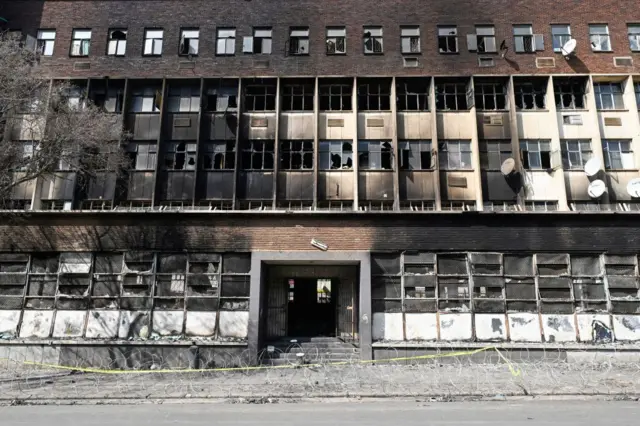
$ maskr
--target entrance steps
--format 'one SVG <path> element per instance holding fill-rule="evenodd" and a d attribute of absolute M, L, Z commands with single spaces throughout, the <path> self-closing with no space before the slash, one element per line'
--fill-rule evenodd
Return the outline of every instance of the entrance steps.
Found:
<path fill-rule="evenodd" d="M 301 338 L 285 338 L 267 343 L 260 354 L 260 358 L 261 364 L 277 366 L 286 365 L 325 364 L 345 362 L 357 362 L 360 358 L 360 351 L 358 346 L 354 343 L 346 342 L 338 338 L 332 337 L 306 337 Z"/>

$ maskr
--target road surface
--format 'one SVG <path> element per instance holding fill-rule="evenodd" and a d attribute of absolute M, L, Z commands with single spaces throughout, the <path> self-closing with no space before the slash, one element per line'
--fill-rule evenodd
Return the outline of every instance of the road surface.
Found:
<path fill-rule="evenodd" d="M 385 426 L 399 425 L 444 426 L 525 426 L 601 426 L 614 424 L 618 426 L 637 426 L 640 421 L 640 402 L 576 401 L 572 400 L 509 402 L 464 402 L 460 403 L 424 402 L 408 402 L 385 400 L 377 402 L 336 402 L 257 404 L 230 404 L 226 403 L 192 404 L 175 403 L 115 406 L 30 406 L 0 407 L 0 425 L 5 426 L 31 425 L 66 426 L 77 423 L 86 426 L 132 426 L 151 425 L 155 426 L 176 425 L 196 426 L 205 425 L 276 425 L 280 426 L 297 425 L 329 425 L 333 426 L 350 425 Z"/>

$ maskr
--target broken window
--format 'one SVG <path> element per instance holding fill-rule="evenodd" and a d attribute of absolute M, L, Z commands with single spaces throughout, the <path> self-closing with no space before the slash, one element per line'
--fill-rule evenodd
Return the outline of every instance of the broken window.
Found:
<path fill-rule="evenodd" d="M 178 310 L 182 310 L 184 306 L 184 301 L 187 261 L 187 256 L 184 254 L 159 254 L 157 262 L 156 285 L 154 296 L 154 306 L 161 309 Z"/>
<path fill-rule="evenodd" d="M 272 48 L 272 29 L 269 27 L 265 27 L 261 28 L 253 28 L 253 37 L 244 37 L 243 42 L 243 53 L 266 54 L 271 54 Z"/>
<path fill-rule="evenodd" d="M 622 110 L 625 108 L 623 98 L 623 89 L 621 83 L 601 82 L 597 82 L 593 84 L 597 110 Z"/>
<path fill-rule="evenodd" d="M 583 312 L 590 311 L 607 311 L 607 304 L 602 271 L 600 260 L 600 256 L 594 255 L 571 255 L 571 271 L 573 291 L 576 309 Z"/>
<path fill-rule="evenodd" d="M 108 38 L 107 55 L 112 56 L 124 56 L 126 52 L 127 34 L 127 29 L 111 29 L 108 34 Z"/>
<path fill-rule="evenodd" d="M 334 55 L 346 54 L 346 29 L 343 27 L 330 27 L 326 29 L 326 46 L 327 54 Z"/>
<path fill-rule="evenodd" d="M 438 26 L 438 45 L 440 53 L 458 53 L 458 47 L 457 26 Z"/>
<path fill-rule="evenodd" d="M 27 279 L 27 275 L 29 256 L 25 254 L 11 253 L 0 253 L 0 310 L 7 309 L 22 309 L 23 305 L 23 298 Z"/>
<path fill-rule="evenodd" d="M 220 295 L 221 297 L 221 304 L 220 308 L 224 310 L 248 310 L 249 305 L 250 287 L 251 253 L 224 253 L 222 259 L 222 278 Z"/>
<path fill-rule="evenodd" d="M 533 267 L 533 257 L 529 255 L 503 254 L 503 263 L 505 282 L 505 291 L 507 302 L 507 310 L 512 311 L 522 311 L 537 312 L 537 299 Z"/>
<path fill-rule="evenodd" d="M 319 170 L 350 170 L 353 166 L 353 155 L 352 142 L 348 141 L 320 141 L 319 146 Z"/>
<path fill-rule="evenodd" d="M 473 100 L 473 93 L 468 88 L 467 82 L 457 82 L 450 81 L 446 82 L 436 82 L 435 92 L 436 96 L 436 109 L 440 111 L 455 111 L 466 110 L 470 107 Z"/>
<path fill-rule="evenodd" d="M 217 28 L 217 36 L 216 55 L 226 55 L 230 56 L 235 55 L 236 33 L 236 28 Z"/>
<path fill-rule="evenodd" d="M 593 154 L 591 148 L 591 144 L 590 140 L 579 140 L 561 140 L 562 154 L 563 168 L 566 170 L 572 169 L 577 170 L 583 170 L 586 162 L 592 158 Z"/>
<path fill-rule="evenodd" d="M 534 35 L 533 30 L 531 25 L 513 25 L 514 41 L 514 49 L 516 53 L 532 53 L 537 51 L 544 50 L 544 42 L 543 36 L 538 34 Z"/>
<path fill-rule="evenodd" d="M 397 111 L 429 111 L 429 80 L 425 78 L 413 78 L 411 79 L 396 79 Z"/>
<path fill-rule="evenodd" d="M 507 94 L 505 84 L 502 82 L 496 82 L 479 80 L 474 83 L 475 95 L 475 104 L 478 110 L 507 110 Z"/>
<path fill-rule="evenodd" d="M 292 55 L 309 55 L 309 27 L 295 27 L 290 29 L 289 40 L 289 53 Z"/>
<path fill-rule="evenodd" d="M 163 35 L 164 31 L 161 29 L 146 29 L 144 39 L 144 47 L 143 54 L 146 56 L 159 56 L 162 54 L 163 42 Z"/>
<path fill-rule="evenodd" d="M 472 51 L 476 51 L 479 53 L 496 53 L 496 45 L 495 30 L 494 26 L 475 26 L 475 34 L 471 34 L 467 35 L 467 40 L 468 50 Z"/>
<path fill-rule="evenodd" d="M 25 307 L 33 309 L 53 309 L 57 289 L 59 257 L 59 254 L 37 254 L 32 256 L 28 284 Z"/>
<path fill-rule="evenodd" d="M 514 84 L 515 96 L 515 101 L 517 109 L 526 110 L 545 110 L 545 100 L 547 84 L 545 79 L 538 79 L 535 81 L 522 81 L 516 80 Z"/>
<path fill-rule="evenodd" d="M 433 168 L 432 159 L 432 154 L 431 141 L 425 140 L 415 140 L 410 141 L 399 141 L 398 146 L 400 156 L 399 161 L 400 170 L 429 170 Z"/>
<path fill-rule="evenodd" d="M 164 155 L 164 170 L 195 170 L 196 166 L 196 143 L 178 142 L 171 142 L 167 144 L 166 151 Z"/>
<path fill-rule="evenodd" d="M 607 139 L 602 141 L 603 153 L 604 153 L 605 167 L 608 170 L 618 170 L 635 169 L 635 162 L 633 156 L 633 152 L 631 148 L 631 140 L 615 140 Z"/>
<path fill-rule="evenodd" d="M 204 142 L 202 158 L 203 158 L 203 164 L 202 166 L 204 170 L 233 170 L 235 166 L 235 149 L 236 145 L 235 141 L 231 140 L 229 141 L 216 141 Z"/>
<path fill-rule="evenodd" d="M 274 141 L 255 140 L 243 141 L 242 158 L 242 166 L 243 170 L 273 170 L 274 166 Z"/>
<path fill-rule="evenodd" d="M 363 39 L 364 47 L 364 54 L 383 54 L 383 31 L 382 27 L 364 27 L 364 35 Z"/>
<path fill-rule="evenodd" d="M 237 82 L 232 82 L 226 83 L 222 82 L 216 87 L 208 87 L 205 93 L 205 98 L 203 103 L 205 112 L 221 112 L 234 111 L 238 109 L 237 100 Z"/>
<path fill-rule="evenodd" d="M 391 109 L 390 104 L 390 85 L 388 81 L 371 81 L 358 85 L 358 109 L 362 111 L 387 111 Z"/>
<path fill-rule="evenodd" d="M 140 143 L 132 142 L 127 145 L 126 150 L 131 160 L 131 168 L 135 170 L 155 170 L 157 157 L 157 147 L 155 143 Z"/>
<path fill-rule="evenodd" d="M 313 169 L 313 141 L 282 141 L 280 145 L 280 168 L 283 170 L 309 170 Z"/>
<path fill-rule="evenodd" d="M 551 25 L 551 31 L 553 44 L 553 48 L 554 52 L 558 53 L 562 53 L 562 48 L 571 38 L 571 30 L 570 25 L 566 24 L 558 24 L 556 25 Z"/>
<path fill-rule="evenodd" d="M 420 39 L 420 28 L 417 26 L 413 26 L 409 27 L 401 27 L 401 48 L 403 54 L 417 54 L 421 52 Z"/>
<path fill-rule="evenodd" d="M 399 254 L 371 254 L 372 294 L 372 308 L 373 312 L 402 312 L 402 292 L 400 272 L 401 272 L 401 262 Z"/>
<path fill-rule="evenodd" d="M 91 305 L 93 308 L 110 309 L 115 309 L 119 308 L 119 300 L 121 280 L 121 276 L 123 265 L 123 253 L 97 253 L 95 257 L 94 266 L 93 283 L 91 291 Z"/>
<path fill-rule="evenodd" d="M 82 309 L 86 308 L 86 296 L 88 292 L 90 280 L 91 258 L 91 253 L 61 253 L 59 259 L 59 267 L 58 271 L 59 275 L 56 307 L 62 309 Z"/>
<path fill-rule="evenodd" d="M 467 266 L 467 259 L 465 254 L 438 254 L 437 259 L 438 291 L 438 309 L 448 311 L 452 310 L 461 311 L 470 311 L 470 294 L 468 273 Z"/>
<path fill-rule="evenodd" d="M 197 56 L 199 49 L 199 29 L 182 29 L 180 34 L 179 55 L 184 56 Z"/>
<path fill-rule="evenodd" d="M 594 52 L 611 51 L 611 45 L 610 40 L 609 29 L 607 24 L 589 24 L 589 35 L 591 47 Z"/>
<path fill-rule="evenodd" d="M 554 78 L 554 94 L 556 106 L 559 109 L 572 110 L 585 109 L 586 80 L 578 78 Z"/>
<path fill-rule="evenodd" d="M 246 111 L 275 111 L 276 105 L 276 84 L 250 84 L 245 89 L 245 94 L 244 99 Z"/>
<path fill-rule="evenodd" d="M 214 311 L 218 309 L 219 301 L 218 302 L 221 267 L 220 269 L 221 258 L 219 254 L 201 253 L 194 253 L 189 255 L 189 264 L 187 274 L 187 309 L 205 311 Z"/>
<path fill-rule="evenodd" d="M 85 57 L 89 56 L 90 51 L 91 37 L 91 30 L 89 29 L 84 30 L 80 29 L 75 29 L 77 30 L 73 30 L 71 44 L 70 56 L 75 57 Z"/>
<path fill-rule="evenodd" d="M 551 154 L 550 141 L 539 140 L 520 140 L 520 151 L 523 168 L 528 169 L 548 170 L 552 167 L 551 160 Z"/>
<path fill-rule="evenodd" d="M 612 312 L 618 314 L 630 314 L 640 312 L 640 298 L 636 256 L 620 255 L 604 255 L 604 261 L 608 287 L 612 308 Z"/>
<path fill-rule="evenodd" d="M 483 170 L 500 170 L 501 166 L 507 158 L 512 158 L 511 141 L 505 140 L 481 140 L 479 143 L 479 149 L 480 165 Z"/>
<path fill-rule="evenodd" d="M 155 87 L 146 87 L 133 90 L 131 104 L 131 112 L 137 113 L 142 112 L 159 112 L 160 110 L 162 95 L 160 89 Z"/>
<path fill-rule="evenodd" d="M 319 86 L 320 102 L 320 111 L 352 111 L 352 100 L 353 90 L 350 84 L 326 84 L 321 83 Z"/>
<path fill-rule="evenodd" d="M 404 308 L 405 312 L 436 312 L 436 286 L 435 263 L 435 254 L 431 253 L 424 253 L 410 252 L 403 255 L 403 286 Z"/>
<path fill-rule="evenodd" d="M 393 170 L 393 155 L 391 142 L 387 141 L 358 141 L 358 168 L 364 170 Z"/>
<path fill-rule="evenodd" d="M 450 140 L 446 141 L 442 141 L 438 143 L 439 168 L 443 170 L 453 170 L 472 169 L 471 158 L 471 141 L 457 140 Z"/>
<path fill-rule="evenodd" d="M 153 282 L 153 276 L 155 261 L 155 257 L 153 253 L 149 252 L 126 252 L 124 256 L 124 264 L 123 273 L 121 307 L 124 309 L 147 309 L 151 307 L 151 290 Z"/>
<path fill-rule="evenodd" d="M 502 255 L 498 253 L 470 253 L 470 260 L 471 271 L 473 275 L 473 286 L 474 310 L 477 312 L 505 312 L 504 290 L 505 284 L 502 268 Z"/>
<path fill-rule="evenodd" d="M 565 254 L 536 254 L 536 261 L 537 271 L 539 276 L 538 281 L 539 290 L 541 301 L 541 309 L 543 313 L 547 313 L 560 314 L 573 312 L 573 306 L 571 298 L 571 280 L 567 277 L 569 274 L 569 256 Z"/>
<path fill-rule="evenodd" d="M 185 86 L 179 87 L 169 87 L 167 102 L 168 103 L 167 110 L 169 112 L 198 112 L 200 108 L 200 86 Z"/>
<path fill-rule="evenodd" d="M 54 30 L 39 30 L 37 36 L 37 51 L 40 55 L 45 56 L 53 56 L 55 43 L 56 31 Z"/>
<path fill-rule="evenodd" d="M 123 88 L 114 87 L 104 88 L 93 88 L 93 85 L 90 94 L 93 102 L 96 106 L 102 108 L 107 112 L 116 113 L 120 113 L 122 112 L 124 97 L 124 92 Z"/>
<path fill-rule="evenodd" d="M 284 83 L 282 89 L 282 93 L 281 100 L 282 98 L 281 111 L 313 111 L 314 107 L 313 103 L 314 97 L 314 87 L 313 83 L 302 84 L 292 83 Z"/>

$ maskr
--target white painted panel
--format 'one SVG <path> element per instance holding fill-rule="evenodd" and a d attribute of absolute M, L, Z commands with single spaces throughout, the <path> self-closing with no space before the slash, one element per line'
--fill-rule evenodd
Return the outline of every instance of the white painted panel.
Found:
<path fill-rule="evenodd" d="M 512 313 L 508 314 L 508 318 L 510 330 L 510 340 L 520 342 L 541 342 L 541 332 L 538 314 L 530 313 Z"/>
<path fill-rule="evenodd" d="M 433 313 L 406 313 L 405 316 L 406 336 L 406 340 L 416 340 L 420 341 L 427 340 L 437 340 L 437 314 Z"/>
<path fill-rule="evenodd" d="M 593 342 L 595 337 L 597 338 L 596 334 L 597 324 L 611 330 L 611 317 L 607 314 L 577 314 L 578 332 L 580 342 Z"/>
<path fill-rule="evenodd" d="M 437 119 L 438 139 L 471 139 L 474 132 L 473 130 L 474 122 L 474 116 L 468 112 L 460 112 L 458 113 L 453 112 L 449 113 L 437 113 Z"/>
<path fill-rule="evenodd" d="M 604 139 L 631 139 L 636 135 L 634 134 L 635 126 L 631 126 L 631 118 L 628 112 L 622 112 L 605 111 L 601 112 L 598 112 L 598 120 L 600 127 L 601 137 Z M 621 121 L 621 126 L 606 126 L 604 122 L 605 118 L 619 118 Z M 633 119 L 637 120 L 637 116 Z"/>
<path fill-rule="evenodd" d="M 368 112 L 364 113 L 358 113 L 358 139 L 368 139 L 372 140 L 381 139 L 391 139 L 393 132 L 391 120 L 393 114 L 389 113 L 377 113 Z M 381 126 L 371 126 L 368 124 L 372 124 L 372 120 L 377 121 L 382 119 L 383 125 Z"/>
<path fill-rule="evenodd" d="M 119 321 L 120 317 L 120 311 L 114 310 L 107 310 L 103 311 L 90 311 L 88 315 L 86 334 L 86 338 L 107 339 L 116 338 L 118 334 Z"/>
<path fill-rule="evenodd" d="M 184 311 L 153 311 L 153 332 L 161 336 L 181 335 L 183 326 L 184 316 Z"/>
<path fill-rule="evenodd" d="M 396 341 L 400 341 L 404 340 L 402 318 L 403 313 L 374 313 L 373 316 L 372 332 L 374 341 L 379 340 Z"/>
<path fill-rule="evenodd" d="M 507 327 L 506 316 L 503 314 L 475 314 L 475 331 L 477 340 L 484 341 L 503 341 L 507 340 Z"/>
<path fill-rule="evenodd" d="M 80 337 L 83 335 L 86 315 L 86 311 L 57 311 L 56 313 L 53 333 L 53 337 L 58 338 L 65 338 Z"/>
<path fill-rule="evenodd" d="M 243 311 L 221 311 L 219 321 L 219 331 L 220 337 L 242 338 L 241 339 L 247 338 L 248 334 L 249 312 Z"/>
<path fill-rule="evenodd" d="M 636 341 L 640 340 L 640 316 L 636 315 L 613 315 L 613 325 L 616 341 Z"/>
<path fill-rule="evenodd" d="M 280 139 L 285 140 L 298 140 L 302 139 L 309 140 L 313 140 L 315 134 L 313 113 L 283 113 L 280 118 L 279 131 Z"/>
<path fill-rule="evenodd" d="M 550 343 L 561 342 L 571 342 L 577 340 L 577 335 L 574 316 L 572 315 L 553 315 L 541 314 L 545 341 Z"/>
<path fill-rule="evenodd" d="M 440 314 L 440 336 L 441 340 L 450 341 L 455 341 L 470 340 L 472 337 L 472 314 L 468 313 L 463 313 L 459 314 Z"/>
<path fill-rule="evenodd" d="M 556 183 L 555 175 L 563 172 L 559 169 L 552 173 L 542 170 L 528 170 L 524 175 L 524 181 L 526 200 L 558 200 L 564 188 Z"/>
<path fill-rule="evenodd" d="M 335 112 L 331 113 L 319 113 L 319 140 L 352 140 L 354 136 L 354 116 L 352 112 L 338 113 Z M 342 120 L 343 122 L 341 127 L 328 127 L 329 120 Z"/>
<path fill-rule="evenodd" d="M 38 338 L 46 338 L 50 336 L 50 332 L 53 319 L 54 312 L 53 310 L 43 311 L 32 311 L 24 311 L 20 331 L 20 337 L 25 338 L 35 337 Z"/>
<path fill-rule="evenodd" d="M 19 325 L 21 311 L 17 310 L 0 311 L 0 336 L 15 337 L 17 333 L 18 323 Z"/>
<path fill-rule="evenodd" d="M 397 114 L 398 135 L 398 139 L 402 140 L 405 139 L 423 139 L 432 140 L 432 115 L 428 112 L 401 112 Z"/>
<path fill-rule="evenodd" d="M 150 313 L 143 311 L 121 311 L 118 333 L 118 337 L 121 339 L 140 338 L 148 338 L 150 334 L 149 325 L 150 327 Z"/>
<path fill-rule="evenodd" d="M 539 138 L 546 139 L 550 139 L 554 136 L 553 133 L 555 116 L 547 112 L 539 112 L 517 112 L 517 122 L 520 139 L 535 139 Z"/>
<path fill-rule="evenodd" d="M 215 333 L 216 318 L 217 314 L 216 312 L 186 312 L 186 334 L 190 336 L 210 337 L 214 335 Z"/>

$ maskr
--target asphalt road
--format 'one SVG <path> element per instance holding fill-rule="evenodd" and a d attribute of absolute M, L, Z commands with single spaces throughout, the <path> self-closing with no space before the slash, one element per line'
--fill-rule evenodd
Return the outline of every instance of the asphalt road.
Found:
<path fill-rule="evenodd" d="M 398 425 L 497 426 L 502 425 L 517 426 L 522 425 L 585 426 L 596 425 L 637 426 L 640 418 L 640 402 L 562 401 L 434 403 L 426 402 L 404 402 L 387 400 L 376 402 L 330 402 L 265 404 L 261 405 L 216 403 L 206 404 L 181 404 L 106 406 L 21 406 L 0 408 L 0 423 L 4 426 L 31 425 L 66 426 L 77 423 L 86 426 L 186 425 L 190 426 L 209 425 L 332 425 L 378 425 L 383 426 Z"/>

